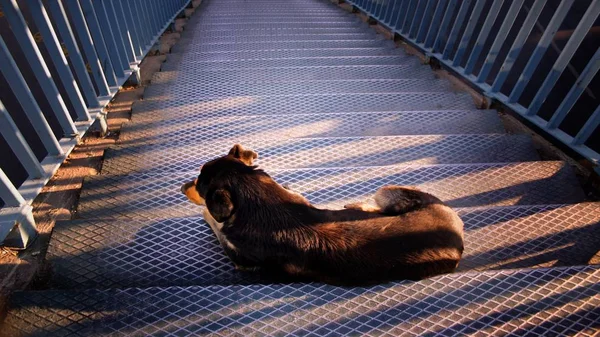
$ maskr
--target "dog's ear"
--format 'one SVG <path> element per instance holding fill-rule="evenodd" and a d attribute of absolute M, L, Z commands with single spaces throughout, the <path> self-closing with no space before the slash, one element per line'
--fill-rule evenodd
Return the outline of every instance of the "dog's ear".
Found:
<path fill-rule="evenodd" d="M 253 166 L 253 160 L 257 158 L 258 157 L 257 153 L 251 150 L 244 149 L 240 144 L 235 144 L 231 150 L 229 151 L 229 155 L 231 155 L 235 158 L 240 160 L 244 163 L 249 166 Z"/>
<path fill-rule="evenodd" d="M 231 193 L 227 190 L 223 188 L 217 188 L 209 191 L 206 196 L 206 206 L 208 210 L 215 220 L 220 223 L 224 222 L 232 216 L 234 212 L 234 202 Z"/>
<path fill-rule="evenodd" d="M 189 200 L 195 204 L 203 206 L 205 205 L 205 201 L 199 194 L 196 188 L 197 180 L 198 179 L 186 183 L 181 187 L 181 191 Z"/>

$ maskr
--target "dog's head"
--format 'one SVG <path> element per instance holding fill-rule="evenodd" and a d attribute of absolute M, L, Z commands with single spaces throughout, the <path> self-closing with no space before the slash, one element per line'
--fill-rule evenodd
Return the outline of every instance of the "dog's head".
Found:
<path fill-rule="evenodd" d="M 237 144 L 232 148 L 227 155 L 210 161 L 202 166 L 200 174 L 197 179 L 186 183 L 181 187 L 181 191 L 185 194 L 190 201 L 198 205 L 206 206 L 211 215 L 216 221 L 221 223 L 226 221 L 232 217 L 236 210 L 237 198 L 236 191 L 234 190 L 236 177 L 242 174 L 254 171 L 253 160 L 258 157 L 257 153 L 251 150 L 244 149 L 241 145 Z"/>

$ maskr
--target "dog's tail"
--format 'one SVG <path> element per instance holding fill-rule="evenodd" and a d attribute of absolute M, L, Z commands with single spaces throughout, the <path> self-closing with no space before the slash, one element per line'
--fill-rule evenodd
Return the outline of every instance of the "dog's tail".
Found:
<path fill-rule="evenodd" d="M 425 207 L 429 205 L 438 204 L 443 204 L 441 200 L 432 195 L 422 191 L 414 187 L 404 186 L 386 186 L 379 189 L 374 196 L 375 203 L 380 207 L 382 213 L 389 215 L 398 215 Z"/>

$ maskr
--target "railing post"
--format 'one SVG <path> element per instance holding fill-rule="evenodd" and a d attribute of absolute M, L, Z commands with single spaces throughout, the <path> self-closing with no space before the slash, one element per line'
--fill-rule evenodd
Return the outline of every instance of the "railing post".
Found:
<path fill-rule="evenodd" d="M 111 21 L 104 5 L 105 1 L 94 1 L 93 3 L 98 21 L 102 30 L 102 34 L 106 43 L 113 69 L 117 78 L 123 77 L 125 76 L 124 69 L 128 68 L 128 64 L 125 58 L 125 54 L 124 50 L 120 49 L 117 43 L 116 33 L 114 29 L 115 27 Z"/>
<path fill-rule="evenodd" d="M 125 1 L 121 3 L 124 11 L 124 15 L 128 17 L 126 21 L 127 29 L 129 30 L 133 49 L 134 57 L 138 58 L 139 56 L 141 59 L 143 50 L 142 45 L 140 33 L 135 21 L 136 19 L 136 15 L 131 9 L 131 1 Z"/>
<path fill-rule="evenodd" d="M 127 27 L 126 18 L 125 18 L 123 9 L 121 5 L 121 0 L 115 0 L 111 1 L 109 0 L 105 0 L 105 2 L 112 2 L 112 8 L 113 8 L 116 20 L 116 24 L 118 25 L 118 31 L 120 32 L 122 41 L 126 52 L 128 63 L 126 69 L 130 69 L 130 63 L 138 61 L 135 55 L 133 46 L 129 31 Z"/>
<path fill-rule="evenodd" d="M 525 42 L 543 9 L 546 3 L 545 1 L 536 1 L 531 8 L 518 34 L 513 43 L 509 52 L 494 81 L 490 90 L 491 93 L 496 93 L 500 90 L 513 66 Z"/>
<path fill-rule="evenodd" d="M 90 118 L 85 102 L 75 80 L 60 46 L 60 44 L 41 0 L 29 0 L 28 3 L 32 16 L 44 40 L 47 51 L 60 78 L 69 100 L 79 121 L 88 121 Z"/>
<path fill-rule="evenodd" d="M 48 153 L 53 156 L 62 154 L 63 152 L 59 144 L 35 99 L 33 96 L 9 51 L 2 37 L 0 35 L 0 70 L 4 76 L 7 82 L 11 83 L 11 87 L 22 108 Z"/>
<path fill-rule="evenodd" d="M 472 74 L 475 66 L 483 49 L 485 43 L 503 4 L 504 0 L 493 0 L 492 6 L 491 6 L 477 39 L 473 47 L 470 55 L 465 66 L 463 74 L 467 76 Z"/>
<path fill-rule="evenodd" d="M 442 55 L 442 59 L 447 59 L 449 58 L 459 33 L 462 25 L 465 19 L 472 0 L 463 0 L 461 5 L 457 16 L 455 20 L 450 34 L 446 42 Z"/>
<path fill-rule="evenodd" d="M 44 172 L 43 168 L 16 125 L 1 101 L 0 102 L 0 134 L 6 141 L 21 164 L 27 172 L 29 178 L 36 179 L 42 178 L 44 176 Z"/>
<path fill-rule="evenodd" d="M 15 0 L 0 0 L 6 13 L 6 17 L 11 27 L 13 33 L 17 39 L 20 46 L 45 97 L 49 104 L 65 135 L 72 137 L 77 135 L 77 129 L 57 88 L 48 69 L 44 60 Z"/>
<path fill-rule="evenodd" d="M 530 104 L 528 108 L 527 115 L 536 115 L 542 105 L 562 73 L 577 50 L 577 49 L 594 23 L 600 12 L 600 0 L 594 0 L 583 16 L 557 59 L 548 75 Z"/>
<path fill-rule="evenodd" d="M 53 22 L 55 23 L 68 52 L 71 64 L 79 81 L 78 83 L 86 100 L 89 107 L 94 108 L 99 107 L 99 102 L 91 80 L 87 72 L 84 61 L 70 26 L 67 20 L 67 16 L 61 1 L 49 1 L 48 4 L 49 9 L 52 14 Z"/>
<path fill-rule="evenodd" d="M 440 26 L 443 15 L 445 11 L 444 10 L 448 0 L 438 0 L 440 1 L 433 0 L 433 2 L 436 2 L 436 8 L 434 14 L 432 18 L 432 23 L 427 31 L 427 35 L 425 39 L 424 48 L 429 49 L 433 44 L 437 35 L 438 29 Z"/>
<path fill-rule="evenodd" d="M 476 0 L 476 3 L 471 14 L 466 28 L 464 32 L 453 60 L 453 67 L 459 67 L 463 59 L 464 53 L 466 52 L 468 45 L 471 40 L 476 25 L 479 19 L 484 6 L 486 2 L 485 0 Z"/>
<path fill-rule="evenodd" d="M 584 144 L 587 140 L 598 127 L 600 124 L 600 105 L 599 105 L 572 141 L 572 144 L 576 146 Z"/>
<path fill-rule="evenodd" d="M 90 0 L 81 0 L 79 3 L 86 19 L 87 26 L 93 39 L 93 45 L 98 55 L 101 67 L 104 71 L 105 78 L 108 85 L 113 87 L 117 86 L 117 78 L 114 70 L 113 63 L 108 52 L 104 39 L 104 36 L 102 32 L 93 6 Z"/>
<path fill-rule="evenodd" d="M 552 116 L 548 123 L 548 128 L 551 129 L 557 128 L 562 122 L 578 99 L 588 86 L 600 68 L 600 49 L 599 47 L 588 63 L 571 89 Z"/>
<path fill-rule="evenodd" d="M 0 167 L 0 197 L 4 202 L 6 206 L 11 207 L 17 207 L 25 204 L 25 200 L 14 185 L 6 175 Z"/>
<path fill-rule="evenodd" d="M 98 89 L 100 96 L 108 96 L 110 93 L 110 89 L 98 56 L 94 47 L 94 43 L 87 25 L 81 8 L 77 0 L 67 0 L 68 7 L 74 26 L 78 33 L 79 40 L 82 46 L 90 67 L 93 78 L 94 77 L 96 86 Z"/>
<path fill-rule="evenodd" d="M 433 45 L 432 52 L 439 52 L 444 36 L 446 33 L 452 19 L 457 2 L 457 0 L 451 0 L 446 8 L 445 14 L 440 26 L 437 36 Z"/>

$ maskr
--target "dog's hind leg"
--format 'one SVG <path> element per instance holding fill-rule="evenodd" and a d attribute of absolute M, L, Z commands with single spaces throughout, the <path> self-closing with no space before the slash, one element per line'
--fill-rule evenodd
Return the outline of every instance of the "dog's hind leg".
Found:
<path fill-rule="evenodd" d="M 376 193 L 374 197 L 375 202 L 382 213 L 390 215 L 396 215 L 401 214 L 432 204 L 441 204 L 442 202 L 437 198 L 412 186 L 386 186 L 379 189 Z"/>

